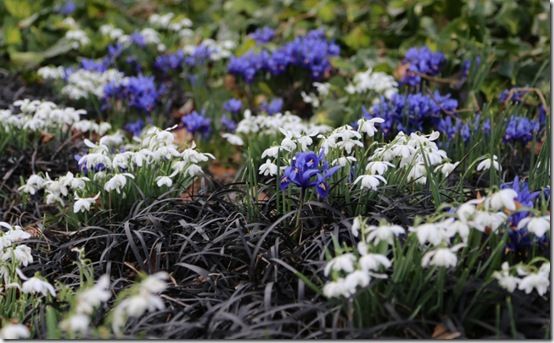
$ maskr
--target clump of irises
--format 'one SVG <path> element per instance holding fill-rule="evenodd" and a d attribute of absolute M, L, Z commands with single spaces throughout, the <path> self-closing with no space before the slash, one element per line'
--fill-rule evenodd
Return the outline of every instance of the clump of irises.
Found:
<path fill-rule="evenodd" d="M 206 138 L 210 135 L 211 131 L 211 120 L 204 115 L 204 113 L 200 114 L 194 110 L 193 112 L 183 117 L 182 117 L 181 121 L 188 132 L 194 135 L 199 134 L 202 138 Z"/>
<path fill-rule="evenodd" d="M 381 125 L 381 129 L 386 136 L 398 131 L 409 133 L 417 131 L 422 131 L 428 126 L 435 128 L 439 123 L 443 117 L 443 113 L 448 113 L 452 114 L 457 110 L 458 102 L 451 98 L 449 94 L 443 96 L 437 90 L 433 95 L 429 96 L 421 93 L 407 94 L 408 95 L 398 94 L 393 95 L 391 99 L 382 98 L 380 102 L 374 105 L 370 112 L 363 108 L 362 111 L 363 115 L 366 119 L 381 118 L 385 120 Z"/>
<path fill-rule="evenodd" d="M 318 195 L 322 198 L 328 197 L 330 186 L 328 181 L 340 168 L 340 166 L 330 167 L 322 152 L 319 155 L 312 151 L 297 153 L 292 160 L 290 166 L 286 167 L 280 181 L 280 189 L 283 190 L 287 189 L 291 183 L 300 188 L 303 192 L 310 188 L 315 188 Z"/>
<path fill-rule="evenodd" d="M 288 67 L 297 67 L 308 70 L 312 78 L 316 80 L 322 79 L 325 73 L 331 69 L 330 57 L 339 55 L 340 49 L 338 45 L 326 39 L 325 34 L 322 30 L 312 30 L 305 35 L 297 37 L 292 41 L 285 44 L 272 52 L 265 50 L 258 52 L 250 51 L 242 56 L 231 58 L 228 67 L 228 72 L 243 79 L 248 83 L 251 83 L 257 75 L 264 72 L 268 72 L 272 75 L 279 75 L 287 71 Z"/>
<path fill-rule="evenodd" d="M 264 44 L 270 42 L 275 36 L 275 32 L 276 31 L 271 28 L 266 26 L 258 29 L 249 35 L 254 40 L 259 44 Z"/>
<path fill-rule="evenodd" d="M 437 75 L 440 71 L 441 67 L 445 61 L 444 54 L 440 52 L 432 52 L 428 47 L 424 46 L 419 48 L 414 47 L 409 49 L 406 54 L 403 63 L 408 65 L 408 69 L 400 82 L 413 86 L 418 86 L 421 82 L 421 78 L 420 74 L 431 76 Z"/>
<path fill-rule="evenodd" d="M 533 140 L 541 128 L 539 121 L 520 116 L 511 116 L 508 122 L 503 139 L 506 142 L 521 142 L 525 144 Z"/>
<path fill-rule="evenodd" d="M 155 83 L 153 77 L 140 75 L 126 78 L 120 83 L 109 83 L 104 89 L 104 102 L 114 99 L 122 100 L 128 104 L 132 108 L 144 113 L 150 113 L 156 105 L 160 92 Z"/>

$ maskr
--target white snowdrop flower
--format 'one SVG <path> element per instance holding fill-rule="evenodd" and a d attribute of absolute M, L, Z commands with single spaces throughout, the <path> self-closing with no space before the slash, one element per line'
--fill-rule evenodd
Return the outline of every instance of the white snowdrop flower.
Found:
<path fill-rule="evenodd" d="M 7 261 L 13 259 L 19 263 L 19 265 L 27 266 L 33 262 L 33 258 L 31 248 L 25 245 L 18 245 L 14 248 L 10 248 L 5 251 L 2 255 L 2 260 Z"/>
<path fill-rule="evenodd" d="M 327 96 L 329 93 L 331 86 L 331 84 L 327 83 L 314 82 L 313 85 L 317 90 L 320 96 Z"/>
<path fill-rule="evenodd" d="M 329 282 L 326 283 L 323 288 L 323 294 L 328 298 L 347 296 L 346 292 L 345 282 L 344 278 L 339 278 L 338 280 Z"/>
<path fill-rule="evenodd" d="M 483 201 L 479 199 L 475 199 L 467 202 L 459 206 L 457 210 L 456 209 L 456 214 L 460 221 L 464 222 L 465 223 L 469 222 L 472 217 L 477 213 L 476 206 L 478 204 Z"/>
<path fill-rule="evenodd" d="M 133 152 L 129 151 L 125 151 L 125 152 L 114 155 L 112 161 L 112 167 L 120 170 L 124 170 L 129 168 L 130 162 L 134 154 Z"/>
<path fill-rule="evenodd" d="M 482 232 L 488 229 L 495 231 L 506 221 L 507 215 L 502 212 L 491 213 L 484 211 L 477 211 L 472 220 L 468 222 L 470 226 Z"/>
<path fill-rule="evenodd" d="M 358 216 L 359 217 L 354 218 L 353 223 L 350 229 L 354 237 L 358 237 L 359 233 L 360 230 L 365 223 L 364 219 L 362 217 Z"/>
<path fill-rule="evenodd" d="M 68 332 L 84 334 L 88 331 L 90 323 L 90 319 L 88 315 L 80 313 L 75 313 L 66 319 L 60 322 L 59 326 L 63 330 Z"/>
<path fill-rule="evenodd" d="M 92 170 L 97 166 L 99 165 L 110 166 L 112 161 L 111 160 L 108 156 L 103 153 L 90 153 L 88 154 L 83 156 L 79 159 L 78 164 L 80 165 L 84 165 L 88 170 Z"/>
<path fill-rule="evenodd" d="M 496 279 L 501 287 L 505 289 L 511 293 L 516 289 L 518 284 L 520 280 L 517 277 L 510 275 L 509 268 L 509 264 L 506 262 L 504 262 L 501 267 L 501 271 L 495 271 L 491 276 Z"/>
<path fill-rule="evenodd" d="M 39 293 L 45 296 L 49 294 L 54 297 L 56 296 L 56 292 L 53 286 L 49 283 L 35 276 L 29 279 L 23 283 L 22 287 L 22 291 L 25 293 L 35 294 Z"/>
<path fill-rule="evenodd" d="M 165 281 L 168 277 L 167 273 L 163 272 L 160 272 L 149 276 L 139 284 L 137 293 L 126 298 L 117 305 L 114 310 L 114 314 L 112 324 L 112 328 L 117 335 L 121 335 L 121 329 L 129 317 L 138 317 L 147 312 L 152 312 L 158 310 L 163 310 L 165 307 L 164 303 L 161 297 L 156 294 L 162 292 L 166 289 L 167 285 Z"/>
<path fill-rule="evenodd" d="M 14 243 L 22 241 L 31 237 L 31 235 L 27 232 L 23 230 L 22 230 L 20 226 L 16 226 L 12 228 L 11 228 L 6 232 L 5 232 L 3 236 L 0 236 L 8 240 L 12 243 Z M 0 222 L 0 227 L 2 223 L 4 222 Z"/>
<path fill-rule="evenodd" d="M 275 146 L 265 149 L 261 156 L 262 159 L 266 157 L 275 158 L 276 158 L 279 152 L 280 148 L 279 146 Z"/>
<path fill-rule="evenodd" d="M 388 98 L 397 92 L 398 83 L 396 81 L 393 76 L 387 74 L 382 72 L 374 72 L 370 65 L 366 71 L 357 73 L 354 77 L 352 82 L 346 87 L 346 91 L 350 94 L 360 93 L 364 93 L 369 91 L 373 91 Z"/>
<path fill-rule="evenodd" d="M 408 181 L 413 181 L 414 179 L 416 183 L 422 184 L 426 184 L 427 179 L 426 174 L 427 171 L 425 165 L 422 163 L 415 163 L 417 164 L 413 165 L 409 172 L 407 177 Z"/>
<path fill-rule="evenodd" d="M 421 264 L 422 264 L 422 267 L 434 266 L 443 267 L 447 268 L 456 266 L 457 262 L 457 257 L 455 252 L 464 246 L 463 244 L 459 244 L 448 249 L 445 247 L 437 248 L 428 252 L 423 256 Z"/>
<path fill-rule="evenodd" d="M 479 163 L 476 169 L 478 171 L 484 171 L 488 170 L 492 167 L 491 166 L 495 169 L 499 171 L 501 170 L 501 167 L 498 161 L 498 157 L 496 155 L 492 155 L 492 159 L 491 157 L 486 158 Z"/>
<path fill-rule="evenodd" d="M 346 166 L 347 164 L 356 162 L 357 161 L 355 157 L 351 156 L 342 156 L 332 161 L 331 165 L 338 165 L 342 167 Z"/>
<path fill-rule="evenodd" d="M 4 325 L 0 331 L 0 339 L 12 340 L 29 338 L 30 334 L 29 329 L 25 326 L 21 324 L 15 324 L 9 323 L 5 325 Z"/>
<path fill-rule="evenodd" d="M 99 145 L 108 146 L 117 146 L 122 144 L 123 143 L 124 137 L 122 133 L 120 132 L 116 132 L 116 133 L 109 135 L 105 135 L 99 139 Z"/>
<path fill-rule="evenodd" d="M 411 232 L 415 232 L 419 242 L 422 246 L 428 242 L 435 246 L 439 245 L 440 243 L 449 238 L 439 225 L 435 223 L 425 223 L 427 224 L 422 224 L 415 227 L 410 227 L 409 230 Z"/>
<path fill-rule="evenodd" d="M 89 44 L 90 40 L 87 35 L 83 30 L 77 29 L 73 29 L 68 31 L 67 31 L 65 35 L 65 39 L 69 40 L 71 43 L 72 47 L 76 49 Z"/>
<path fill-rule="evenodd" d="M 466 242 L 468 238 L 470 230 L 469 226 L 465 222 L 458 220 L 452 220 L 454 221 L 450 222 L 449 228 L 455 232 L 459 234 L 463 241 Z"/>
<path fill-rule="evenodd" d="M 72 178 L 69 182 L 70 189 L 71 188 L 75 190 L 79 190 L 84 189 L 85 185 L 86 185 L 86 181 L 90 181 L 90 179 L 86 177 L 79 177 L 75 178 Z"/>
<path fill-rule="evenodd" d="M 171 177 L 167 176 L 160 176 L 156 178 L 156 182 L 158 187 L 166 186 L 167 187 L 171 187 L 173 183 Z"/>
<path fill-rule="evenodd" d="M 329 275 L 331 271 L 343 271 L 347 273 L 350 273 L 354 271 L 354 264 L 357 258 L 351 253 L 345 253 L 345 254 L 337 256 L 330 260 L 326 265 L 324 271 L 325 276 Z"/>
<path fill-rule="evenodd" d="M 377 123 L 383 123 L 385 119 L 379 118 L 371 118 L 373 119 L 365 120 L 367 119 L 362 119 L 358 120 L 358 131 L 365 133 L 368 137 L 373 137 L 377 131 L 375 127 L 376 122 Z"/>
<path fill-rule="evenodd" d="M 222 136 L 224 138 L 231 144 L 233 145 L 242 146 L 244 145 L 244 141 L 243 140 L 240 136 L 229 133 L 223 133 Z"/>
<path fill-rule="evenodd" d="M 292 137 L 292 132 L 284 132 L 284 130 L 282 131 L 285 136 L 285 137 L 281 142 L 280 148 L 289 152 L 295 150 L 297 145 L 294 141 Z"/>
<path fill-rule="evenodd" d="M 549 278 L 550 270 L 550 263 L 547 262 L 543 264 L 538 272 L 529 274 L 523 278 L 519 281 L 518 289 L 523 291 L 527 294 L 529 294 L 535 289 L 539 295 L 543 295 L 548 292 L 549 287 L 550 283 L 550 276 Z"/>
<path fill-rule="evenodd" d="M 356 288 L 359 287 L 368 287 L 370 280 L 370 276 L 368 272 L 360 270 L 355 271 L 350 273 L 345 277 L 344 281 L 346 288 L 348 296 L 355 294 Z"/>
<path fill-rule="evenodd" d="M 541 217 L 527 217 L 522 219 L 518 224 L 517 229 L 519 230 L 527 226 L 527 231 L 534 233 L 538 238 L 543 237 L 546 232 L 550 230 L 550 216 L 543 216 Z"/>
<path fill-rule="evenodd" d="M 65 203 L 59 194 L 49 193 L 48 193 L 46 197 L 46 203 L 47 205 L 51 205 L 58 204 L 62 206 L 65 206 Z"/>
<path fill-rule="evenodd" d="M 84 212 L 88 212 L 93 204 L 95 204 L 100 195 L 100 192 L 93 197 L 85 198 L 81 198 L 77 196 L 75 196 L 76 201 L 74 202 L 73 211 L 75 213 Z"/>
<path fill-rule="evenodd" d="M 259 167 L 259 174 L 262 175 L 266 176 L 270 175 L 273 176 L 277 175 L 278 171 L 278 166 L 269 159 L 267 159 L 266 162 Z"/>
<path fill-rule="evenodd" d="M 388 268 L 392 265 L 391 261 L 384 255 L 371 253 L 370 254 L 366 254 L 362 256 L 359 260 L 360 268 L 364 271 L 378 271 L 381 267 Z"/>
<path fill-rule="evenodd" d="M 304 136 L 299 137 L 298 136 L 297 141 L 300 145 L 302 149 L 302 151 L 307 151 L 309 148 L 313 143 L 313 139 L 308 135 L 304 135 Z"/>
<path fill-rule="evenodd" d="M 358 184 L 356 183 L 360 182 L 362 190 L 364 188 L 376 191 L 378 187 L 381 183 L 386 184 L 387 182 L 385 178 L 380 175 L 361 175 L 355 180 L 354 184 Z"/>
<path fill-rule="evenodd" d="M 201 167 L 197 165 L 191 165 L 186 169 L 185 174 L 189 175 L 190 177 L 194 177 L 198 176 L 203 175 L 203 171 Z"/>
<path fill-rule="evenodd" d="M 147 291 L 151 293 L 158 293 L 162 292 L 167 288 L 167 284 L 166 280 L 169 278 L 169 274 L 166 272 L 157 272 L 157 273 L 150 275 L 144 280 L 141 283 L 141 291 Z"/>
<path fill-rule="evenodd" d="M 35 174 L 32 174 L 27 180 L 25 185 L 19 188 L 20 191 L 33 195 L 45 186 L 46 180 L 40 176 Z"/>
<path fill-rule="evenodd" d="M 516 211 L 516 205 L 515 200 L 518 195 L 516 191 L 512 189 L 503 189 L 486 198 L 485 202 L 485 206 L 493 210 L 501 210 L 505 208 L 511 211 Z"/>
<path fill-rule="evenodd" d="M 38 68 L 37 73 L 42 79 L 47 80 L 55 80 L 63 78 L 64 74 L 64 70 L 63 66 L 51 67 L 53 66 L 45 66 L 45 67 Z"/>
<path fill-rule="evenodd" d="M 453 163 L 446 162 L 441 165 L 435 168 L 434 172 L 439 172 L 439 170 L 444 177 L 448 177 L 452 172 L 459 164 L 459 162 Z"/>
<path fill-rule="evenodd" d="M 102 275 L 94 286 L 88 288 L 78 293 L 76 301 L 76 305 L 75 309 L 77 313 L 80 313 L 89 315 L 93 313 L 94 308 L 107 301 L 111 298 L 110 285 L 109 275 Z"/>
<path fill-rule="evenodd" d="M 104 185 L 104 190 L 108 192 L 110 192 L 114 190 L 119 194 L 120 194 L 122 188 L 126 185 L 127 181 L 127 177 L 134 179 L 133 175 L 129 173 L 122 173 L 120 174 L 116 174 L 107 181 Z"/>
<path fill-rule="evenodd" d="M 334 146 L 345 151 L 349 156 L 352 152 L 352 149 L 356 147 L 356 146 L 362 148 L 364 147 L 363 143 L 360 141 L 361 137 L 360 133 L 354 130 L 348 125 L 336 129 L 329 138 L 331 139 Z"/>
<path fill-rule="evenodd" d="M 320 103 L 319 99 L 314 93 L 310 93 L 308 94 L 303 91 L 301 93 L 302 100 L 306 103 L 308 103 L 310 104 L 315 108 L 319 107 Z"/>
<path fill-rule="evenodd" d="M 395 167 L 392 163 L 384 161 L 374 161 L 368 163 L 365 169 L 371 174 L 382 175 L 387 171 L 389 167 Z"/>
<path fill-rule="evenodd" d="M 384 241 L 391 245 L 394 244 L 394 237 L 405 233 L 405 229 L 398 225 L 381 225 L 377 226 L 368 226 L 367 229 L 366 243 L 377 244 Z"/>

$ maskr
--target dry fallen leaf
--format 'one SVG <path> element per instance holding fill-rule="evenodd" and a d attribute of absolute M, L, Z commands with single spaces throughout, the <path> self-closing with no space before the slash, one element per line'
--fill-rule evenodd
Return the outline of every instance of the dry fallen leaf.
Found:
<path fill-rule="evenodd" d="M 432 336 L 432 338 L 437 339 L 454 339 L 462 335 L 461 334 L 461 333 L 456 331 L 452 332 L 447 329 L 443 324 L 439 324 L 435 326 Z"/>

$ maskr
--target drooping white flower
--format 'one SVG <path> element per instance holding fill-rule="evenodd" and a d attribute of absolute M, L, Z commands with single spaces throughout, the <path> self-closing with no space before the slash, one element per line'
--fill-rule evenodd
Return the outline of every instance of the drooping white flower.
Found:
<path fill-rule="evenodd" d="M 501 271 L 495 271 L 491 276 L 497 280 L 500 286 L 506 290 L 511 293 L 516 289 L 520 279 L 510 274 L 509 269 L 509 264 L 506 262 L 504 262 L 501 267 Z"/>
<path fill-rule="evenodd" d="M 456 266 L 457 262 L 457 257 L 455 253 L 456 251 L 464 246 L 463 244 L 459 244 L 450 248 L 443 247 L 437 248 L 428 252 L 423 256 L 422 261 L 422 267 L 434 266 L 443 267 L 447 268 Z"/>
<path fill-rule="evenodd" d="M 15 324 L 9 323 L 5 325 L 4 325 L 0 331 L 0 337 L 1 339 L 12 340 L 29 338 L 30 334 L 29 329 L 25 326 L 21 324 Z"/>
<path fill-rule="evenodd" d="M 366 171 L 372 174 L 382 175 L 387 171 L 389 167 L 395 167 L 392 163 L 384 161 L 372 161 L 374 162 L 369 162 L 366 167 Z"/>
<path fill-rule="evenodd" d="M 344 281 L 347 291 L 347 295 L 353 295 L 355 292 L 357 287 L 368 287 L 370 280 L 370 274 L 366 271 L 360 270 L 356 270 L 356 271 L 349 273 L 346 277 Z"/>
<path fill-rule="evenodd" d="M 173 180 L 168 176 L 160 176 L 156 178 L 156 183 L 158 187 L 166 186 L 167 187 L 171 187 L 173 184 Z"/>
<path fill-rule="evenodd" d="M 498 157 L 496 155 L 492 155 L 492 157 L 486 158 L 481 162 L 478 165 L 476 169 L 478 171 L 484 171 L 488 170 L 492 167 L 491 166 L 495 169 L 499 171 L 501 170 L 501 167 L 498 161 Z"/>
<path fill-rule="evenodd" d="M 519 281 L 518 289 L 525 291 L 526 294 L 530 294 L 534 288 L 540 296 L 544 295 L 548 291 L 550 283 L 550 276 L 549 278 L 550 270 L 550 263 L 544 263 L 538 272 L 532 273 L 526 276 Z"/>
<path fill-rule="evenodd" d="M 166 272 L 159 272 L 148 277 L 139 284 L 138 291 L 134 294 L 126 298 L 117 305 L 113 313 L 112 329 L 117 335 L 121 335 L 121 329 L 129 317 L 138 317 L 147 312 L 151 312 L 164 309 L 165 305 L 161 297 L 156 294 L 164 291 L 167 285 L 165 280 L 169 277 Z"/>
<path fill-rule="evenodd" d="M 360 268 L 364 271 L 378 271 L 381 267 L 388 268 L 392 265 L 391 261 L 384 255 L 371 253 L 370 254 L 366 254 L 362 256 L 359 260 Z"/>
<path fill-rule="evenodd" d="M 14 259 L 20 265 L 27 266 L 33 262 L 33 258 L 31 248 L 26 245 L 18 245 L 14 248 L 6 249 L 2 255 L 2 260 L 6 261 Z"/>
<path fill-rule="evenodd" d="M 266 157 L 275 158 L 276 158 L 279 152 L 280 147 L 278 146 L 273 146 L 269 148 L 265 149 L 261 156 L 262 159 Z"/>
<path fill-rule="evenodd" d="M 361 188 L 364 188 L 372 190 L 377 190 L 378 186 L 382 183 L 386 184 L 387 182 L 385 178 L 383 176 L 379 175 L 361 175 L 355 180 L 354 184 L 361 183 Z"/>
<path fill-rule="evenodd" d="M 485 202 L 485 206 L 493 210 L 501 210 L 505 208 L 511 211 L 516 211 L 516 205 L 515 200 L 519 194 L 515 190 L 507 188 L 509 189 L 503 189 L 493 194 L 486 198 Z"/>
<path fill-rule="evenodd" d="M 527 231 L 534 233 L 538 238 L 543 237 L 546 232 L 550 230 L 550 216 L 543 216 L 541 217 L 527 217 L 522 219 L 518 224 L 517 229 L 519 230 L 527 226 Z"/>
<path fill-rule="evenodd" d="M 100 195 L 100 193 L 99 193 L 94 196 L 95 197 L 83 198 L 75 197 L 76 200 L 73 207 L 74 214 L 75 213 L 90 211 L 91 206 L 96 203 L 96 202 Z"/>
<path fill-rule="evenodd" d="M 228 133 L 224 133 L 223 132 L 222 137 L 226 139 L 230 144 L 240 146 L 244 145 L 244 143 L 243 139 L 239 136 L 234 134 Z"/>
<path fill-rule="evenodd" d="M 64 320 L 60 322 L 60 328 L 65 331 L 75 333 L 86 334 L 89 329 L 90 321 L 91 321 L 88 315 L 80 313 L 75 313 L 69 317 Z"/>
<path fill-rule="evenodd" d="M 354 271 L 354 264 L 357 258 L 351 253 L 345 253 L 345 254 L 337 256 L 327 262 L 324 271 L 325 276 L 329 275 L 331 271 L 343 271 L 347 273 L 350 273 Z"/>
<path fill-rule="evenodd" d="M 267 159 L 266 162 L 259 167 L 259 174 L 262 175 L 266 176 L 270 175 L 273 176 L 277 175 L 278 170 L 278 166 L 269 159 Z"/>
<path fill-rule="evenodd" d="M 126 185 L 127 181 L 127 177 L 134 179 L 133 175 L 129 173 L 122 173 L 120 174 L 116 174 L 105 183 L 104 188 L 105 191 L 110 192 L 114 190 L 119 194 L 120 194 L 122 188 Z"/>
<path fill-rule="evenodd" d="M 332 165 L 338 165 L 342 167 L 346 166 L 349 162 L 350 163 L 356 162 L 356 158 L 352 156 L 343 156 L 336 159 L 331 162 Z"/>
<path fill-rule="evenodd" d="M 441 226 L 436 223 L 425 223 L 427 224 L 422 224 L 415 227 L 410 227 L 409 230 L 411 232 L 415 232 L 419 242 L 422 246 L 428 242 L 435 246 L 439 245 L 440 243 L 449 239 L 450 237 L 446 231 Z"/>
<path fill-rule="evenodd" d="M 43 188 L 46 183 L 46 180 L 40 176 L 35 174 L 32 174 L 27 180 L 25 185 L 19 188 L 19 190 L 29 194 L 33 195 L 38 191 Z"/>
<path fill-rule="evenodd" d="M 354 218 L 353 223 L 350 229 L 354 237 L 358 237 L 360 229 L 361 229 L 362 225 L 366 225 L 364 220 L 361 216 L 357 216 L 359 217 Z"/>
<path fill-rule="evenodd" d="M 77 295 L 76 312 L 89 315 L 93 312 L 94 308 L 105 302 L 109 300 L 111 296 L 110 287 L 109 289 L 110 284 L 109 275 L 104 275 L 100 277 L 95 285 L 84 290 Z"/>
<path fill-rule="evenodd" d="M 376 122 L 377 123 L 383 123 L 385 119 L 376 117 L 368 120 L 366 119 L 362 119 L 358 120 L 358 131 L 364 133 L 369 137 L 373 137 L 377 131 L 375 127 Z"/>
<path fill-rule="evenodd" d="M 340 278 L 335 281 L 328 282 L 324 285 L 323 290 L 323 294 L 328 298 L 347 296 L 346 287 L 344 278 Z"/>
<path fill-rule="evenodd" d="M 35 294 L 39 293 L 45 296 L 49 294 L 54 297 L 56 296 L 56 292 L 53 286 L 49 283 L 35 276 L 34 276 L 23 283 L 22 287 L 22 291 L 25 293 Z"/>
<path fill-rule="evenodd" d="M 378 226 L 368 226 L 367 231 L 366 242 L 373 244 L 378 244 L 383 241 L 391 245 L 394 243 L 394 237 L 405 233 L 405 229 L 398 225 L 380 225 Z"/>
<path fill-rule="evenodd" d="M 446 162 L 435 168 L 435 172 L 440 171 L 444 177 L 448 177 L 452 172 L 459 164 L 461 162 L 452 163 Z"/>

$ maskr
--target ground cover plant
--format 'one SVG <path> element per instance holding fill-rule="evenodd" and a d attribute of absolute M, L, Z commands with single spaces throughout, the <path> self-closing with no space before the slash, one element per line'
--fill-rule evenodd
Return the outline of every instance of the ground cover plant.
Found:
<path fill-rule="evenodd" d="M 333 1 L 138 1 L 4 0 L 0 10 L 0 339 L 277 339 L 415 339 L 551 339 L 550 285 L 551 135 L 549 5 L 542 1 Z"/>

